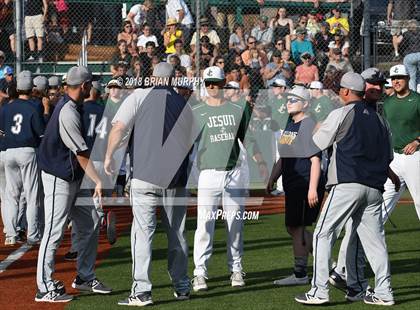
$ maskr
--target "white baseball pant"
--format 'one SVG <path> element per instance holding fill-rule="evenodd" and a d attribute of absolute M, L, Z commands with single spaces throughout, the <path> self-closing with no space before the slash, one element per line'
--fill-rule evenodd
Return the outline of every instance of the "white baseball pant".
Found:
<path fill-rule="evenodd" d="M 198 184 L 197 215 L 197 227 L 194 239 L 194 276 L 207 276 L 207 269 L 208 263 L 213 251 L 213 241 L 215 229 L 215 219 L 213 215 L 217 212 L 218 207 L 221 203 L 226 214 L 227 230 L 227 250 L 228 268 L 230 272 L 238 272 L 242 271 L 243 242 L 243 223 L 242 216 L 244 209 L 244 187 L 240 167 L 229 171 L 220 171 L 213 169 L 202 170 L 199 177 Z"/>

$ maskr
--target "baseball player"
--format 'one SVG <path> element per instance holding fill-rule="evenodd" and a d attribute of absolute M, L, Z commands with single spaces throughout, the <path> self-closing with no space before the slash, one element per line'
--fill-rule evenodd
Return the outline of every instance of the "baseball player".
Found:
<path fill-rule="evenodd" d="M 96 170 L 100 176 L 103 186 L 102 197 L 112 197 L 112 191 L 113 185 L 112 181 L 104 172 L 103 165 L 103 161 L 106 150 L 107 139 L 110 126 L 110 121 L 108 117 L 103 117 L 104 113 L 105 107 L 100 101 L 102 87 L 100 81 L 93 81 L 89 97 L 85 99 L 83 106 L 82 123 L 82 132 L 90 153 L 90 158 Z M 104 212 L 103 208 L 97 208 L 100 226 L 106 228 L 108 242 L 112 245 L 116 242 L 115 215 L 112 211 Z M 64 259 L 68 261 L 73 261 L 77 260 L 78 235 L 75 227 L 71 224 L 71 249 L 65 254 Z M 90 177 L 85 177 L 82 182 L 78 196 L 83 199 L 82 204 L 86 197 L 91 197 L 91 191 L 95 186 Z M 108 87 L 115 84 L 116 80 L 112 80 L 108 83 Z"/>
<path fill-rule="evenodd" d="M 223 97 L 222 90 L 225 84 L 224 72 L 219 67 L 213 66 L 204 70 L 203 75 L 208 96 L 203 103 L 192 107 L 196 126 L 201 133 L 198 143 L 197 158 L 197 166 L 200 171 L 198 182 L 197 213 L 197 227 L 194 238 L 194 268 L 193 290 L 198 291 L 207 290 L 207 266 L 213 250 L 213 240 L 215 228 L 215 213 L 220 202 L 226 214 L 228 236 L 227 242 L 228 267 L 231 274 L 231 286 L 238 287 L 245 285 L 242 269 L 243 243 L 243 221 L 242 216 L 244 209 L 244 185 L 238 160 L 240 153 L 239 140 L 243 143 L 251 114 L 248 105 L 243 106 L 226 101 Z M 254 154 L 254 158 L 257 162 L 263 177 L 268 175 L 266 163 L 262 159 L 261 154 Z"/>
<path fill-rule="evenodd" d="M 330 193 L 321 212 L 314 234 L 313 249 L 314 254 L 312 288 L 306 293 L 295 297 L 296 302 L 307 304 L 324 304 L 329 303 L 329 293 L 328 284 L 331 250 L 340 232 L 349 219 L 352 219 L 351 233 L 358 235 L 369 262 L 375 275 L 375 289 L 364 296 L 364 302 L 368 304 L 383 305 L 394 305 L 394 299 L 391 286 L 389 260 L 386 246 L 381 212 L 382 194 L 392 156 L 389 130 L 384 120 L 377 114 L 376 109 L 362 100 L 365 89 L 365 82 L 362 76 L 356 73 L 347 73 L 341 78 L 339 95 L 345 106 L 331 112 L 314 135 L 313 140 L 320 150 L 333 146 L 329 165 L 327 187 Z M 348 280 L 350 286 L 357 282 L 356 273 L 348 272 Z M 347 248 L 347 255 L 355 257 L 357 248 Z"/>
<path fill-rule="evenodd" d="M 113 126 L 109 135 L 108 144 L 104 165 L 105 172 L 110 175 L 119 170 L 120 165 L 113 165 L 113 155 L 122 142 L 127 141 L 131 133 L 130 155 L 132 155 L 133 167 L 131 185 L 131 199 L 133 214 L 133 220 L 131 234 L 131 247 L 133 263 L 133 280 L 131 292 L 128 298 L 118 303 L 119 305 L 138 306 L 145 306 L 153 303 L 151 294 L 152 286 L 150 275 L 152 248 L 152 241 L 156 226 L 156 208 L 161 207 L 161 217 L 168 239 L 168 271 L 173 285 L 174 295 L 177 300 L 189 299 L 190 293 L 190 283 L 188 275 L 188 248 L 185 233 L 185 225 L 187 208 L 185 199 L 186 195 L 185 186 L 187 182 L 188 154 L 192 146 L 192 116 L 191 109 L 182 96 L 176 93 L 172 87 L 160 83 L 152 88 L 139 88 L 126 98 L 120 107 L 112 122 Z M 158 63 L 153 70 L 153 77 L 163 81 L 174 76 L 174 69 L 169 63 Z"/>
<path fill-rule="evenodd" d="M 110 92 L 109 100 L 105 106 L 99 102 L 102 89 L 100 82 L 96 81 L 92 82 L 92 87 L 90 97 L 85 100 L 83 108 L 83 133 L 88 147 L 91 151 L 91 159 L 95 168 L 99 172 L 103 185 L 103 196 L 108 197 L 112 197 L 112 191 L 115 182 L 105 173 L 103 165 L 107 144 L 108 134 L 111 127 L 111 121 L 122 102 L 121 83 L 117 80 L 112 80 L 106 85 Z M 107 211 L 105 214 L 101 207 L 97 210 L 101 219 L 102 226 L 106 226 L 107 238 L 111 245 L 116 242 L 115 215 L 112 211 Z M 85 178 L 88 184 L 82 184 L 82 188 L 93 188 L 94 186 L 89 178 Z"/>
<path fill-rule="evenodd" d="M 312 100 L 309 112 L 314 119 L 318 122 L 322 122 L 329 114 L 335 108 L 333 102 L 329 97 L 324 94 L 323 88 L 323 84 L 318 81 L 312 81 L 309 87 L 311 95 Z"/>
<path fill-rule="evenodd" d="M 101 197 L 102 183 L 89 158 L 88 148 L 83 138 L 81 114 L 83 101 L 90 94 L 92 75 L 86 67 L 80 66 L 70 68 L 67 75 L 67 89 L 65 95 L 56 106 L 46 128 L 44 136 L 39 148 L 39 166 L 42 171 L 42 179 L 44 187 L 45 228 L 38 255 L 37 278 L 38 291 L 35 297 L 36 302 L 70 302 L 73 297 L 65 293 L 64 285 L 59 281 L 53 280 L 52 276 L 54 271 L 54 256 L 63 236 L 69 215 L 70 213 L 78 235 L 78 245 L 77 276 L 71 286 L 81 291 L 88 291 L 103 294 L 110 294 L 112 290 L 103 284 L 95 277 L 94 268 L 97 252 L 99 216 L 93 204 L 74 207 L 74 203 L 84 171 L 96 184 L 93 197 L 98 201 Z"/>
<path fill-rule="evenodd" d="M 308 284 L 309 280 L 307 274 L 307 264 L 309 254 L 312 250 L 312 233 L 306 230 L 306 226 L 311 226 L 316 220 L 319 213 L 321 203 L 323 199 L 325 182 L 321 173 L 321 152 L 309 158 L 304 157 L 307 152 L 305 148 L 312 140 L 312 133 L 317 123 L 304 112 L 309 108 L 310 100 L 309 91 L 301 87 L 294 87 L 287 95 L 287 110 L 292 120 L 288 123 L 279 140 L 279 152 L 281 157 L 274 167 L 267 186 L 267 193 L 271 192 L 275 181 L 283 174 L 283 184 L 285 191 L 285 199 L 286 213 L 285 222 L 288 232 L 292 238 L 295 263 L 293 274 L 286 278 L 274 281 L 275 285 L 284 286 Z"/>
<path fill-rule="evenodd" d="M 17 229 L 20 197 L 23 189 L 27 201 L 26 216 L 28 228 L 27 235 L 27 244 L 34 245 L 40 241 L 40 234 L 38 224 L 39 200 L 38 196 L 39 186 L 39 178 L 36 151 L 44 131 L 44 126 L 42 115 L 30 100 L 30 95 L 32 88 L 32 74 L 28 71 L 22 71 L 17 78 L 17 89 L 19 97 L 6 106 L 3 111 L 4 115 L 4 127 L 0 129 L 4 132 L 4 146 L 6 150 L 4 156 L 4 164 L 6 181 L 5 196 L 4 224 L 6 229 L 6 239 L 5 244 L 11 245 L 15 244 L 18 233 Z"/>
<path fill-rule="evenodd" d="M 407 84 L 408 79 L 403 65 L 399 65 L 391 68 L 390 74 L 399 91 L 392 96 L 387 98 L 384 105 L 384 111 L 385 117 L 389 123 L 393 137 L 392 141 L 394 152 L 394 158 L 390 166 L 390 176 L 385 185 L 385 191 L 383 195 L 384 201 L 382 211 L 382 219 L 384 224 L 394 209 L 402 193 L 408 187 L 414 200 L 417 212 L 419 216 L 419 204 L 420 194 L 418 190 L 420 180 L 417 176 L 420 172 L 420 165 L 418 155 L 418 145 L 420 144 L 415 141 L 409 142 L 414 138 L 419 138 L 416 134 L 420 133 L 420 127 L 419 123 L 420 119 L 420 95 L 409 90 Z M 358 240 L 353 240 L 348 232 L 343 239 L 336 268 L 330 274 L 330 283 L 336 287 L 342 289 L 349 286 L 348 274 L 350 271 L 346 265 L 351 264 L 351 269 L 356 263 L 347 257 L 347 249 L 353 243 L 357 244 Z M 384 77 L 377 68 L 369 68 L 362 73 L 367 82 L 366 93 L 366 102 L 375 103 L 381 98 L 381 87 L 386 81 Z M 365 262 L 362 249 L 357 255 L 357 264 L 358 288 L 367 286 L 367 282 L 364 276 L 364 270 Z M 413 153 L 409 154 L 410 143 L 413 144 Z M 407 146 L 407 154 L 401 153 L 404 146 Z M 400 103 L 407 102 L 406 106 Z M 410 102 L 410 97 L 415 99 Z M 395 69 L 397 73 L 401 75 L 395 75 Z M 414 147 L 417 143 L 417 151 Z"/>
<path fill-rule="evenodd" d="M 48 94 L 48 86 L 49 88 L 48 79 L 44 76 L 36 76 L 33 81 L 34 87 L 32 93 L 32 99 L 38 103 L 42 111 L 45 123 L 48 123 L 48 121 L 50 117 L 50 106 Z"/>
<path fill-rule="evenodd" d="M 272 121 L 271 128 L 274 132 L 275 142 L 276 161 L 280 160 L 280 156 L 278 151 L 279 141 L 281 135 L 289 120 L 289 115 L 287 112 L 287 99 L 285 94 L 287 87 L 286 81 L 282 79 L 275 79 L 271 86 L 274 96 L 273 100 L 269 101 L 269 105 L 272 109 L 271 113 L 271 117 Z M 284 193 L 282 182 L 282 176 L 280 176 L 276 183 L 276 189 L 270 194 L 276 195 L 280 195 Z"/>

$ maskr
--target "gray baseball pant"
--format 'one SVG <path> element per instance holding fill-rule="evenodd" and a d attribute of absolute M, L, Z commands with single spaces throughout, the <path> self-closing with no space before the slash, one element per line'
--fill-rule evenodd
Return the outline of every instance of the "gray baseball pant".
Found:
<path fill-rule="evenodd" d="M 350 244 L 354 242 L 355 235 L 359 235 L 361 244 L 366 253 L 367 258 L 375 275 L 375 294 L 380 298 L 386 300 L 393 300 L 390 278 L 390 268 L 381 213 L 382 194 L 379 190 L 363 185 L 355 183 L 345 183 L 333 186 L 329 196 L 323 207 L 314 232 L 313 246 L 314 256 L 312 287 L 308 294 L 322 298 L 328 298 L 329 260 L 331 256 L 331 251 L 334 244 L 342 229 L 349 219 L 352 219 L 351 235 Z M 352 247 L 347 249 L 347 257 L 354 257 L 356 249 Z M 349 282 L 355 282 L 354 278 L 357 274 L 352 271 L 353 275 Z"/>
<path fill-rule="evenodd" d="M 391 163 L 390 166 L 395 173 L 400 177 L 401 187 L 398 193 L 395 190 L 395 186 L 389 178 L 384 185 L 386 191 L 383 193 L 382 214 L 382 218 L 384 225 L 394 210 L 401 196 L 405 191 L 408 188 L 413 198 L 416 210 L 420 220 L 420 151 L 416 151 L 414 154 L 410 155 L 399 154 L 394 152 L 394 159 Z M 335 271 L 343 278 L 347 278 L 346 265 L 346 252 L 348 247 L 357 245 L 357 242 L 350 246 L 349 243 L 350 236 L 347 231 L 351 231 L 347 227 L 348 225 L 346 224 L 346 232 L 341 244 L 337 264 Z M 363 284 L 364 278 L 365 257 L 363 249 L 359 247 L 357 258 L 350 260 L 352 264 L 356 264 L 357 259 L 358 278 Z"/>
<path fill-rule="evenodd" d="M 36 154 L 36 149 L 29 147 L 24 147 L 20 148 L 15 148 L 6 150 L 4 158 L 5 174 L 7 182 L 6 181 L 5 197 L 6 211 L 4 224 L 6 229 L 6 235 L 9 237 L 14 237 L 18 235 L 17 226 L 18 228 L 19 207 L 22 191 L 24 191 L 27 205 L 26 211 L 27 227 L 27 238 L 34 241 L 39 239 L 38 217 L 39 207 L 39 178 Z"/>
<path fill-rule="evenodd" d="M 96 259 L 98 238 L 99 220 L 95 207 L 93 205 L 83 206 L 74 206 L 76 196 L 79 190 L 80 181 L 69 182 L 44 172 L 42 172 L 42 179 L 44 186 L 44 190 L 45 198 L 44 202 L 45 214 L 45 228 L 38 255 L 37 276 L 37 283 L 38 289 L 42 292 L 47 292 L 55 289 L 52 276 L 54 272 L 55 258 L 55 254 L 60 244 L 67 226 L 67 221 L 70 214 L 76 231 L 79 237 L 78 246 L 77 274 L 83 281 L 90 281 L 95 278 L 94 267 Z"/>
<path fill-rule="evenodd" d="M 185 203 L 185 188 L 165 189 L 150 183 L 138 180 L 132 180 L 131 191 L 131 199 L 133 214 L 133 220 L 131 232 L 131 246 L 133 266 L 133 279 L 131 295 L 135 296 L 141 293 L 151 291 L 152 287 L 150 276 L 152 253 L 152 242 L 157 223 L 156 216 L 156 211 L 157 207 L 161 207 L 161 220 L 168 239 L 168 271 L 175 290 L 181 293 L 190 291 L 190 282 L 187 274 L 188 270 L 188 248 L 186 238 L 185 224 L 187 207 Z"/>
<path fill-rule="evenodd" d="M 5 211 L 5 198 L 4 194 L 6 185 L 5 171 L 4 166 L 4 161 L 5 151 L 0 151 L 0 196 L 1 204 L 0 208 L 2 220 L 4 225 L 6 212 Z M 6 229 L 4 226 L 3 231 L 3 233 L 6 233 Z"/>

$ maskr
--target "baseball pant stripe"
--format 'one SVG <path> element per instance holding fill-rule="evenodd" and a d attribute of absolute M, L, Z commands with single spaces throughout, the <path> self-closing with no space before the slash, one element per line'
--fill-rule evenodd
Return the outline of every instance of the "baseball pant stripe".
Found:
<path fill-rule="evenodd" d="M 42 277 L 43 281 L 46 291 L 48 291 L 48 287 L 46 282 L 45 281 L 45 276 L 44 278 L 45 270 L 45 265 L 46 253 L 50 239 L 53 226 L 54 213 L 55 205 L 55 198 L 56 182 L 57 178 L 55 177 L 54 176 L 53 195 L 52 211 L 51 216 L 51 223 L 46 244 L 44 248 L 43 258 L 42 271 Z"/>
<path fill-rule="evenodd" d="M 330 197 L 329 198 L 329 202 L 325 213 L 322 222 L 320 229 L 315 239 L 315 243 L 314 264 L 313 262 L 314 266 L 313 279 L 314 277 L 313 283 L 316 283 L 316 278 L 317 274 L 316 270 L 317 266 L 317 262 L 316 261 L 318 256 L 317 253 L 318 247 L 318 243 L 319 235 L 321 234 L 324 223 L 328 213 L 328 211 L 332 201 L 333 201 L 333 197 L 335 189 L 335 185 L 334 187 L 330 195 L 332 196 Z M 318 288 L 316 287 L 313 294 L 313 298 L 315 296 Z"/>
<path fill-rule="evenodd" d="M 355 261 L 356 271 L 357 282 L 359 286 L 361 291 L 365 290 L 364 289 L 359 277 L 358 257 L 360 244 L 359 236 L 357 236 L 356 239 L 356 249 L 354 257 Z"/>

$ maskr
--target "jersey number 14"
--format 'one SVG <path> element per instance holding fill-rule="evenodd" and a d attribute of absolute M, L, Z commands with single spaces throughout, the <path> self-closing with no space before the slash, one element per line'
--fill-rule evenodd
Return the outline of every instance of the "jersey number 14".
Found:
<path fill-rule="evenodd" d="M 108 132 L 107 131 L 107 117 L 102 117 L 102 118 L 95 128 L 97 114 L 89 114 L 90 123 L 87 135 L 90 137 L 94 137 L 94 134 L 99 135 L 99 139 L 104 139 Z"/>

